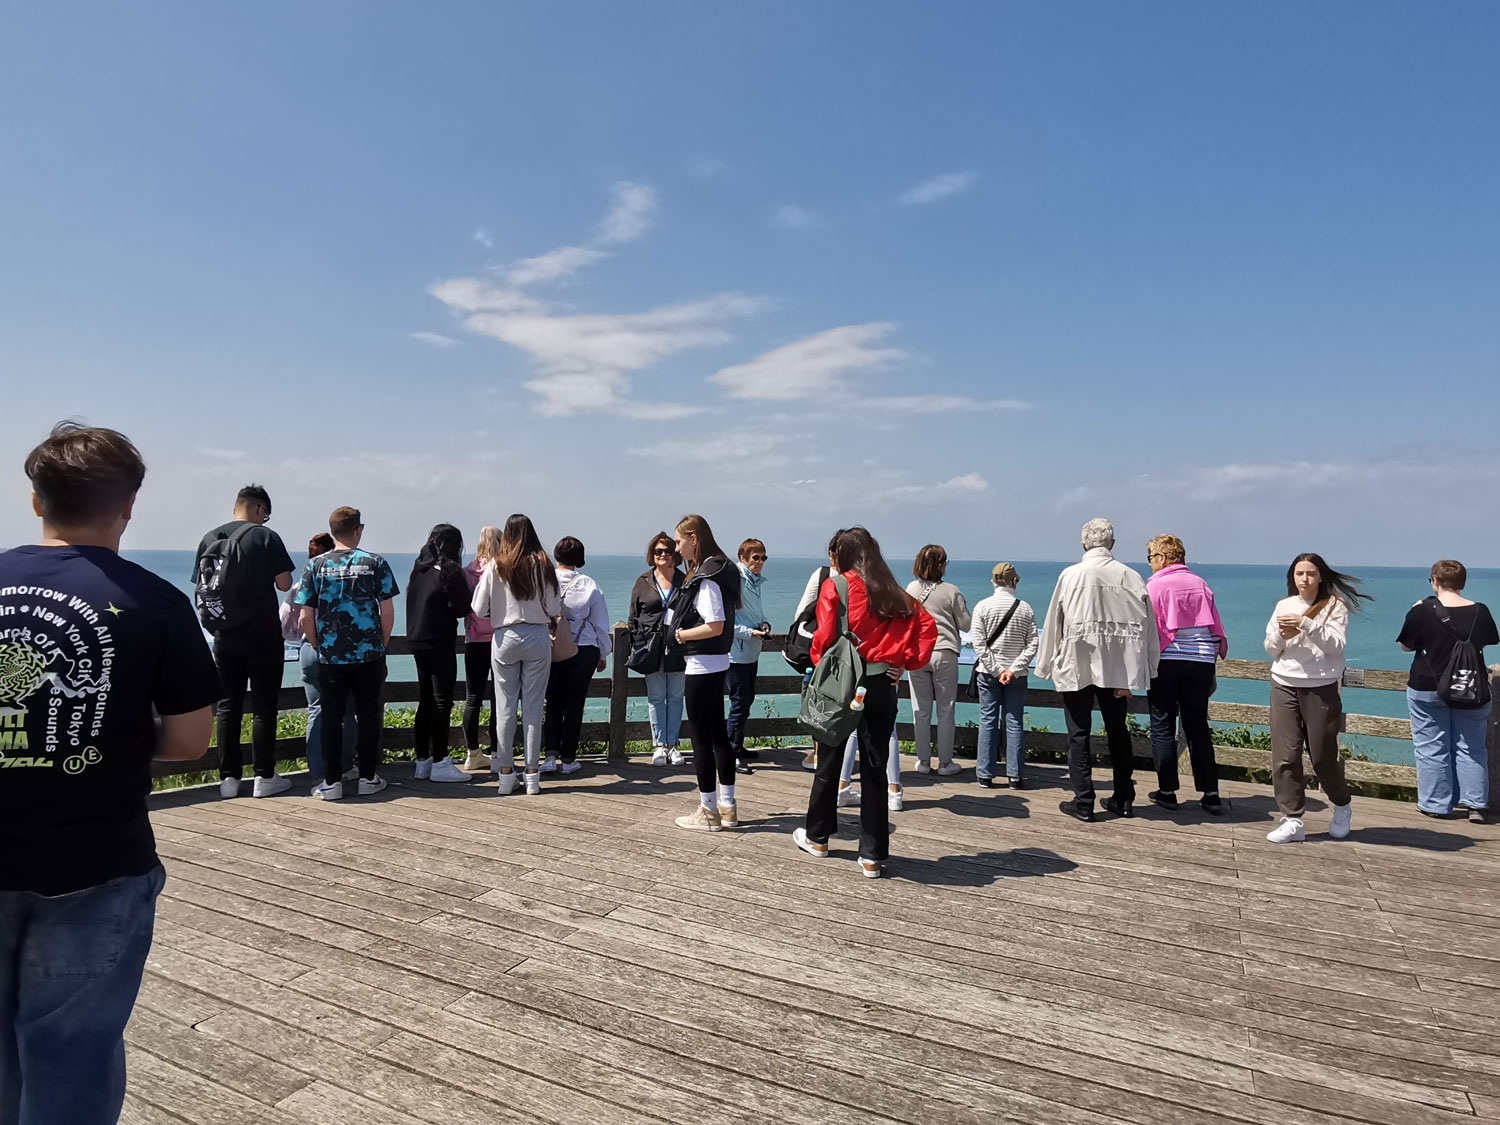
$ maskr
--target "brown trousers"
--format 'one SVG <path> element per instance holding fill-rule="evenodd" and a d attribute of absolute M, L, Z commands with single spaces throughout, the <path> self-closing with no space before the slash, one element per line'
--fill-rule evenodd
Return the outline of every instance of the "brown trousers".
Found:
<path fill-rule="evenodd" d="M 1343 762 L 1339 754 L 1338 740 L 1342 719 L 1342 708 L 1339 684 L 1316 687 L 1290 687 L 1272 681 L 1270 698 L 1270 727 L 1272 743 L 1273 783 L 1276 800 L 1282 814 L 1300 818 L 1304 813 L 1306 782 L 1303 764 L 1303 749 L 1305 745 L 1317 777 L 1330 802 L 1339 807 L 1350 801 Z"/>

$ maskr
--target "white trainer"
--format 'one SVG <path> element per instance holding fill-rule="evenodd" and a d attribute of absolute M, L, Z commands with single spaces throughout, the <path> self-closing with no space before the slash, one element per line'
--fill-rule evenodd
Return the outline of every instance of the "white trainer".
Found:
<path fill-rule="evenodd" d="M 527 772 L 525 775 L 525 791 L 527 795 L 537 795 L 540 791 L 540 772 Z"/>
<path fill-rule="evenodd" d="M 330 784 L 325 783 L 317 786 L 313 789 L 313 794 L 325 801 L 334 801 L 341 800 L 343 796 L 343 782 L 337 782 Z"/>
<path fill-rule="evenodd" d="M 370 779 L 360 778 L 358 785 L 359 795 L 364 796 L 376 794 L 387 787 L 387 782 L 377 775 Z"/>
<path fill-rule="evenodd" d="M 559 762 L 554 756 L 548 756 L 539 767 L 539 773 L 551 773 L 558 771 Z"/>
<path fill-rule="evenodd" d="M 838 807 L 854 807 L 859 805 L 861 801 L 861 794 L 859 788 L 851 785 L 838 790 L 836 803 Z"/>
<path fill-rule="evenodd" d="M 426 759 L 418 759 L 415 763 L 414 775 L 416 780 L 430 780 L 432 772 L 433 764 L 430 758 Z"/>
<path fill-rule="evenodd" d="M 221 799 L 229 799 L 238 797 L 240 788 L 240 779 L 229 777 L 221 779 L 220 786 Z"/>
<path fill-rule="evenodd" d="M 518 774 L 512 769 L 511 771 L 498 773 L 498 793 L 501 795 L 509 795 L 515 792 Z"/>
<path fill-rule="evenodd" d="M 942 765 L 935 771 L 942 776 L 953 776 L 962 772 L 963 767 L 957 763 L 953 762 L 949 762 L 948 764 Z"/>
<path fill-rule="evenodd" d="M 897 812 L 902 810 L 904 790 L 899 790 L 892 792 L 888 790 L 888 795 L 887 799 L 888 807 L 888 811 Z"/>
<path fill-rule="evenodd" d="M 1300 842 L 1305 840 L 1305 828 L 1304 823 L 1300 818 L 1283 816 L 1278 826 L 1266 835 L 1267 840 L 1277 844 L 1293 842 Z"/>
<path fill-rule="evenodd" d="M 1328 833 L 1331 839 L 1344 839 L 1350 835 L 1352 824 L 1352 802 L 1339 806 L 1335 805 Z"/>
<path fill-rule="evenodd" d="M 462 769 L 450 758 L 444 758 L 432 764 L 429 780 L 435 783 L 466 783 L 472 781 L 473 777 Z"/>
<path fill-rule="evenodd" d="M 931 770 L 930 758 L 919 757 L 916 761 L 916 769 L 919 774 L 929 774 Z"/>
<path fill-rule="evenodd" d="M 652 765 L 658 767 L 665 767 L 668 763 L 668 753 L 667 748 L 660 746 L 655 746 L 652 757 Z"/>
<path fill-rule="evenodd" d="M 279 775 L 274 775 L 268 778 L 256 776 L 253 787 L 253 796 L 257 798 L 270 797 L 288 791 L 292 786 L 291 780 Z"/>
<path fill-rule="evenodd" d="M 575 773 L 582 769 L 582 764 L 576 760 L 569 762 L 563 762 L 559 763 L 558 772 L 563 775 L 567 775 Z"/>
<path fill-rule="evenodd" d="M 675 747 L 668 749 L 668 761 L 671 766 L 681 766 L 686 764 L 686 755 Z"/>

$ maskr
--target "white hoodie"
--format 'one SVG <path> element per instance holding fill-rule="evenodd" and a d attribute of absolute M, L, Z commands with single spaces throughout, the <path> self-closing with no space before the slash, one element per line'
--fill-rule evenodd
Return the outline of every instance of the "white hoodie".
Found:
<path fill-rule="evenodd" d="M 1278 601 L 1268 624 L 1264 646 L 1272 661 L 1271 675 L 1274 682 L 1291 687 L 1318 687 L 1341 682 L 1346 665 L 1345 654 L 1349 608 L 1337 596 L 1314 618 L 1301 617 L 1300 632 L 1292 638 L 1281 637 L 1277 616 L 1305 613 L 1311 604 L 1298 594 Z"/>

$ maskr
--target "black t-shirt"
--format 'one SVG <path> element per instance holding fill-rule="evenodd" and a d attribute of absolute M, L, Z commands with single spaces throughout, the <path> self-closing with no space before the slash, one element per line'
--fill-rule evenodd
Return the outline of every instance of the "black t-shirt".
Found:
<path fill-rule="evenodd" d="M 152 870 L 157 862 L 146 802 L 156 738 L 154 715 L 186 714 L 212 704 L 220 694 L 219 677 L 188 598 L 165 581 L 105 548 L 27 546 L 0 553 L 0 890 L 63 894 Z"/>
<path fill-rule="evenodd" d="M 1409 687 L 1414 690 L 1432 692 L 1437 690 L 1437 679 L 1446 669 L 1457 640 L 1468 637 L 1482 656 L 1483 647 L 1500 643 L 1500 633 L 1488 608 L 1481 602 L 1468 606 L 1446 607 L 1451 619 L 1451 626 L 1444 623 L 1433 608 L 1432 599 L 1424 599 L 1409 610 L 1397 641 L 1415 652 L 1409 676 Z"/>
<path fill-rule="evenodd" d="M 243 535 L 238 544 L 242 559 L 249 565 L 251 574 L 245 588 L 254 590 L 254 623 L 225 634 L 237 640 L 280 646 L 281 642 L 278 593 L 275 587 L 275 578 L 280 574 L 294 572 L 294 565 L 279 535 L 263 525 L 252 525 Z M 210 531 L 201 540 L 196 552 L 191 580 L 196 582 L 198 560 L 208 545 L 217 539 L 226 537 L 245 526 L 248 521 L 234 520 Z"/>

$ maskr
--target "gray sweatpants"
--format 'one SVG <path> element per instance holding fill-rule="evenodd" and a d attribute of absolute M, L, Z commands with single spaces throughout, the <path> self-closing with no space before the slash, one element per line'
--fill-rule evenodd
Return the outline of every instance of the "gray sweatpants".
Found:
<path fill-rule="evenodd" d="M 551 641 L 548 626 L 524 624 L 504 627 L 495 632 L 492 643 L 492 659 L 495 687 L 495 707 L 497 715 L 494 767 L 499 771 L 514 760 L 514 738 L 519 709 L 524 731 L 525 765 L 527 772 L 537 772 L 540 762 L 544 700 L 551 667 Z"/>
<path fill-rule="evenodd" d="M 915 754 L 919 761 L 930 761 L 931 720 L 935 709 L 937 726 L 937 746 L 939 765 L 946 766 L 952 761 L 955 741 L 955 709 L 959 677 L 958 654 L 948 650 L 934 651 L 927 667 L 908 672 L 913 712 Z"/>

